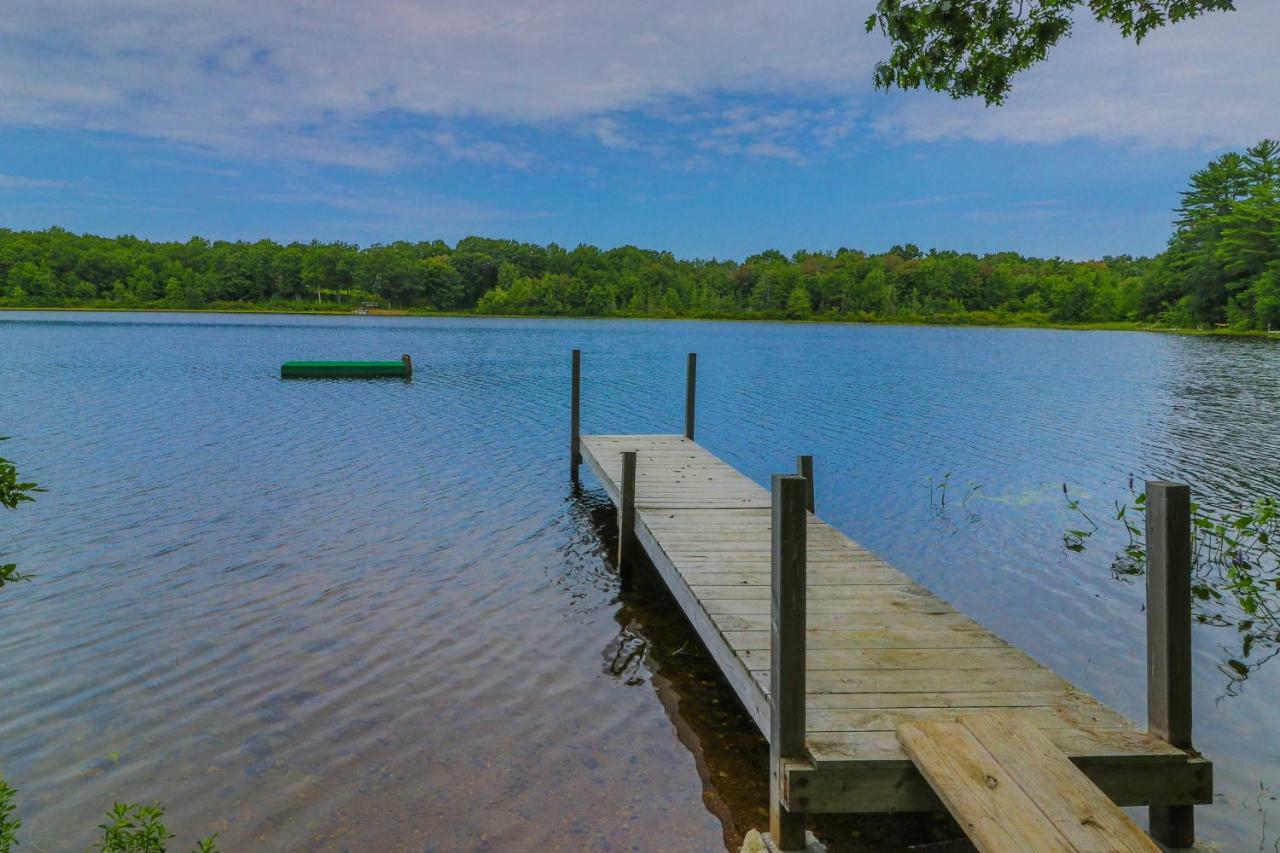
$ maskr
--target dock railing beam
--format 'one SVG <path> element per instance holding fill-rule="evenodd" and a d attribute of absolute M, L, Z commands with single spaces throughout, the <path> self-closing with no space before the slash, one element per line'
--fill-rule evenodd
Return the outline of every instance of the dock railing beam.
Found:
<path fill-rule="evenodd" d="M 685 408 L 685 437 L 690 440 L 694 440 L 695 428 L 696 391 L 697 353 L 689 353 L 687 360 L 686 395 Z"/>
<path fill-rule="evenodd" d="M 1146 484 L 1147 608 L 1148 728 L 1152 734 L 1183 750 L 1192 748 L 1191 582 L 1192 554 L 1190 492 L 1188 485 L 1152 480 Z M 1194 806 L 1152 805 L 1149 809 L 1150 834 L 1158 841 L 1173 848 L 1192 847 L 1195 841 Z"/>
<path fill-rule="evenodd" d="M 579 470 L 581 462 L 580 435 L 580 392 L 581 370 L 581 353 L 580 349 L 574 349 L 572 353 L 571 388 L 571 425 L 570 472 L 571 482 L 575 484 L 579 483 Z"/>
<path fill-rule="evenodd" d="M 623 460 L 620 503 L 618 509 L 618 565 L 621 589 L 625 592 L 632 590 L 633 568 L 636 547 L 635 532 L 635 505 L 637 452 L 633 451 L 624 451 L 621 455 Z"/>
<path fill-rule="evenodd" d="M 772 576 L 770 709 L 770 835 L 776 847 L 783 851 L 804 850 L 806 843 L 804 815 L 789 812 L 781 802 L 783 761 L 802 759 L 806 756 L 805 664 L 806 626 L 806 480 L 798 475 L 774 475 L 772 479 Z"/>
<path fill-rule="evenodd" d="M 815 493 L 813 463 L 813 455 L 798 455 L 797 460 L 797 473 L 807 481 L 806 493 L 806 508 L 809 513 L 815 513 Z"/>

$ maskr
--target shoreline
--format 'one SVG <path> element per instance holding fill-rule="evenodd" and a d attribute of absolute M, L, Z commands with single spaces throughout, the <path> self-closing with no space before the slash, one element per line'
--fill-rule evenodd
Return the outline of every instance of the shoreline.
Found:
<path fill-rule="evenodd" d="M 735 317 L 700 317 L 613 315 L 494 314 L 469 311 L 437 311 L 418 309 L 381 309 L 362 315 L 347 309 L 290 309 L 267 307 L 226 307 L 204 308 L 32 306 L 0 306 L 0 314 L 26 312 L 54 312 L 168 314 L 223 314 L 232 315 L 255 314 L 290 316 L 332 316 L 399 317 L 554 320 L 614 320 L 807 324 L 971 328 L 1038 329 L 1068 331 L 1113 331 L 1243 338 L 1256 338 L 1280 341 L 1280 331 L 1166 327 L 1134 322 L 1105 322 L 1080 324 L 1044 323 L 1013 319 L 1004 322 L 976 319 L 972 322 L 946 317 L 935 320 L 904 318 L 870 319 Z"/>

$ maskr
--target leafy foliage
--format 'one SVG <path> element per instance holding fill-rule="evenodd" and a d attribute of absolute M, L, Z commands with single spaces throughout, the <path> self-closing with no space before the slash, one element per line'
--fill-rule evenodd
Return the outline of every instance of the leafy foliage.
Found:
<path fill-rule="evenodd" d="M 12 563 L 6 564 L 0 564 L 0 588 L 2 588 L 7 584 L 17 583 L 30 580 L 35 576 L 18 573 L 16 564 Z"/>
<path fill-rule="evenodd" d="M 1280 500 L 1265 495 L 1244 511 L 1214 512 L 1192 502 L 1193 559 L 1192 568 L 1193 617 L 1198 623 L 1235 631 L 1235 641 L 1219 668 L 1229 678 L 1228 693 L 1236 692 L 1254 669 L 1280 654 Z M 1147 555 L 1145 531 L 1146 494 L 1131 492 L 1130 501 L 1116 504 L 1115 520 L 1123 525 L 1128 542 L 1112 562 L 1112 574 L 1119 580 L 1145 576 Z M 1083 551 L 1087 542 L 1099 527 L 1068 494 L 1068 505 L 1086 521 L 1090 529 L 1067 531 L 1063 543 L 1070 551 Z"/>
<path fill-rule="evenodd" d="M 98 826 L 104 832 L 100 849 L 105 853 L 163 853 L 167 848 L 167 842 L 174 837 L 162 823 L 163 809 L 158 806 L 145 806 L 127 803 L 116 803 L 107 815 L 111 822 Z"/>
<path fill-rule="evenodd" d="M 34 482 L 27 482 L 21 481 L 15 464 L 7 459 L 0 457 L 0 506 L 10 509 L 16 509 L 19 503 L 33 501 L 32 494 L 42 491 Z M 9 439 L 6 437 L 0 437 L 1 442 Z"/>
<path fill-rule="evenodd" d="M 145 806 L 129 803 L 115 803 L 107 814 L 108 822 L 98 826 L 102 833 L 102 839 L 97 849 L 103 853 L 166 853 L 169 841 L 175 837 L 163 823 L 164 808 L 157 806 Z M 17 791 L 0 777 L 0 853 L 11 853 L 18 848 L 17 832 L 22 823 L 14 817 Z M 216 834 L 197 841 L 193 853 L 218 853 Z"/>
<path fill-rule="evenodd" d="M 1174 235 L 1167 254 L 1169 265 L 1185 284 L 1178 305 L 1182 312 L 1217 322 L 1250 323 L 1257 328 L 1280 326 L 1280 142 L 1266 139 L 1242 153 L 1226 153 L 1192 176 L 1190 188 L 1183 193 Z"/>
<path fill-rule="evenodd" d="M 0 777 L 0 853 L 10 853 L 17 845 L 17 831 L 21 826 L 21 822 L 12 816 L 17 808 L 14 802 L 17 791 L 7 784 L 1 775 Z"/>
<path fill-rule="evenodd" d="M 175 837 L 163 823 L 164 808 L 157 806 L 145 806 L 129 803 L 115 803 L 107 814 L 108 822 L 98 826 L 103 834 L 98 849 L 102 853 L 166 853 L 169 841 Z M 18 847 L 17 832 L 22 823 L 12 816 L 16 810 L 15 800 L 17 792 L 0 777 L 0 853 L 11 853 Z M 193 853 L 218 853 L 216 834 L 197 841 Z"/>
<path fill-rule="evenodd" d="M 1154 29 L 1208 12 L 1235 9 L 1231 0 L 1019 0 L 878 0 L 875 12 L 867 20 L 867 31 L 881 30 L 892 42 L 890 59 L 877 64 L 874 77 L 878 89 L 926 87 L 959 98 L 981 96 L 988 105 L 1002 103 L 1011 89 L 1013 76 L 1046 58 L 1050 49 L 1071 32 L 1074 9 L 1084 4 L 1097 21 L 1117 26 L 1123 35 L 1140 41 Z"/>
<path fill-rule="evenodd" d="M 21 480 L 15 464 L 0 456 L 0 506 L 15 510 L 20 503 L 34 501 L 32 494 L 43 491 L 36 483 Z M 30 580 L 34 576 L 20 574 L 15 563 L 0 564 L 0 589 L 9 584 Z M 0 441 L 5 441 L 8 437 L 0 437 Z"/>
<path fill-rule="evenodd" d="M 440 242 L 358 248 L 344 244 L 208 243 L 152 243 L 128 237 L 113 239 L 75 235 L 57 228 L 39 232 L 0 231 L 0 307 L 201 308 L 252 306 L 297 310 L 374 300 L 401 306 L 494 314 L 827 319 L 958 319 L 982 313 L 987 321 L 1096 322 L 1137 318 L 1143 272 L 1154 265 L 1152 261 L 1121 257 L 1082 263 L 1001 253 L 981 256 L 943 251 L 923 252 L 911 243 L 874 254 L 844 248 L 835 252 L 760 253 L 743 261 L 680 260 L 668 253 L 626 246 L 605 251 L 585 245 L 569 249 L 471 237 L 451 248 Z"/>
<path fill-rule="evenodd" d="M 99 850 L 103 853 L 166 853 L 169 841 L 175 837 L 163 823 L 164 808 L 157 806 L 147 806 L 131 803 L 116 803 L 107 814 L 109 822 L 98 826 L 104 832 Z M 214 835 L 196 842 L 195 853 L 217 853 Z"/>

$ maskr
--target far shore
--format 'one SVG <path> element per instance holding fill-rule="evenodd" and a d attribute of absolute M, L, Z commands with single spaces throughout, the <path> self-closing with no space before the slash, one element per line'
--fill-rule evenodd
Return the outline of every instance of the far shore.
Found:
<path fill-rule="evenodd" d="M 404 309 L 373 309 L 362 315 L 344 306 L 290 309 L 281 307 L 225 306 L 196 308 L 89 306 L 0 306 L 0 313 L 53 312 L 170 314 L 240 314 L 393 317 L 423 317 L 491 319 L 681 321 L 896 326 L 918 326 L 1035 329 L 1079 331 L 1115 331 L 1235 337 L 1247 337 L 1280 340 L 1280 331 L 1245 330 L 1219 327 L 1173 327 L 1134 322 L 1058 323 L 1013 316 L 1007 318 L 986 314 L 969 317 L 954 315 L 935 317 L 858 318 L 814 317 L 799 318 L 759 316 L 692 316 L 505 314 L 441 311 L 418 308 Z"/>

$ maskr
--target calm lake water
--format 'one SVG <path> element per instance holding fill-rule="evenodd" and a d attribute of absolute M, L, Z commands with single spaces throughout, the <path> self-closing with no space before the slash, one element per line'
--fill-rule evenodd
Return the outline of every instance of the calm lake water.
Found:
<path fill-rule="evenodd" d="M 1081 525 L 1064 501 L 1062 484 L 1100 521 L 1135 477 L 1185 479 L 1207 503 L 1224 506 L 1280 490 L 1280 348 L 1275 342 L 1102 332 L 717 323 L 27 313 L 0 315 L 0 434 L 14 436 L 0 450 L 50 491 L 0 521 L 0 555 L 38 578 L 0 592 L 0 771 L 20 790 L 21 850 L 85 850 L 112 800 L 163 801 L 181 848 L 215 830 L 224 850 L 717 850 L 765 822 L 765 748 L 659 587 L 620 601 L 611 565 L 612 513 L 590 477 L 576 496 L 566 481 L 569 349 L 583 349 L 585 432 L 680 432 L 685 352 L 699 352 L 699 440 L 761 483 L 802 452 L 815 454 L 818 510 L 824 518 L 1082 687 L 1136 719 L 1145 719 L 1142 585 L 1113 581 L 1108 567 L 1123 538 L 1108 525 L 1081 555 L 1063 549 L 1062 531 Z M 1233 651 L 1234 630 L 1196 628 L 1196 745 L 1216 762 L 1217 803 L 1197 810 L 1200 835 L 1231 850 L 1273 848 L 1280 813 L 1280 661 L 1259 667 L 1234 691 L 1220 667 Z M 955 832 L 941 819 L 820 821 L 816 828 L 838 850 L 895 849 Z M 414 355 L 413 381 L 281 381 L 278 365 L 289 358 L 392 358 Z"/>

